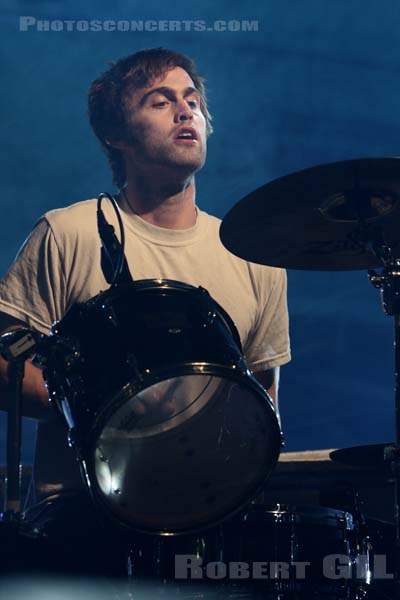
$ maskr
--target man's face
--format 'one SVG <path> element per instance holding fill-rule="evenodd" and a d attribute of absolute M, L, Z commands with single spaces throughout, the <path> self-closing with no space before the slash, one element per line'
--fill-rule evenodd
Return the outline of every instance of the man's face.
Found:
<path fill-rule="evenodd" d="M 129 145 L 125 147 L 129 165 L 143 173 L 171 172 L 189 175 L 200 169 L 204 164 L 206 156 L 206 125 L 205 118 L 200 108 L 200 97 L 191 78 L 182 68 L 176 67 L 167 72 L 165 76 L 153 82 L 149 86 L 136 91 L 125 100 L 125 111 L 128 130 Z"/>

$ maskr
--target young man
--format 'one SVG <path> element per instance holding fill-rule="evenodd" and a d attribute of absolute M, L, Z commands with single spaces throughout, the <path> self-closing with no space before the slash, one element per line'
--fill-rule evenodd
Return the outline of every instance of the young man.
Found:
<path fill-rule="evenodd" d="M 283 270 L 251 264 L 232 255 L 223 247 L 219 239 L 219 220 L 200 210 L 195 201 L 195 174 L 205 163 L 207 137 L 212 131 L 203 82 L 191 60 L 181 54 L 163 49 L 149 49 L 120 60 L 91 84 L 89 95 L 89 114 L 91 124 L 107 154 L 118 191 L 117 197 L 126 230 L 125 254 L 134 280 L 157 278 L 171 279 L 206 288 L 214 299 L 227 311 L 237 326 L 248 364 L 277 403 L 278 367 L 290 360 L 286 295 L 286 278 Z M 0 290 L 1 330 L 26 325 L 47 335 L 53 322 L 61 319 L 71 304 L 85 301 L 108 287 L 100 266 L 100 244 L 96 224 L 96 200 L 89 200 L 47 213 L 37 224 L 1 283 Z M 70 449 L 66 446 L 65 431 L 51 410 L 40 370 L 28 362 L 24 382 L 24 414 L 40 418 L 36 457 L 36 484 L 40 495 L 80 488 L 80 477 Z M 6 362 L 0 358 L 0 371 L 4 389 L 6 382 Z M 113 210 L 105 206 L 107 219 L 115 224 Z"/>

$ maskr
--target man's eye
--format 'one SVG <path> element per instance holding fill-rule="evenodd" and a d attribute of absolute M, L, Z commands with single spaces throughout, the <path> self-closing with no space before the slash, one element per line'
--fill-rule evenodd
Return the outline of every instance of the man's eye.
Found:
<path fill-rule="evenodd" d="M 193 108 L 197 108 L 198 106 L 198 102 L 194 100 L 192 101 L 188 101 L 189 106 Z"/>
<path fill-rule="evenodd" d="M 162 107 L 168 104 L 168 102 L 166 101 L 163 101 L 153 104 L 153 107 Z"/>

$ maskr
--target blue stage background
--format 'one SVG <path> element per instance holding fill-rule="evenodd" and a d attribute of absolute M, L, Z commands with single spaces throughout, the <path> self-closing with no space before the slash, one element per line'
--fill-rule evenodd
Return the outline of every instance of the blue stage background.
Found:
<path fill-rule="evenodd" d="M 86 93 L 90 82 L 110 61 L 145 47 L 164 46 L 186 53 L 196 59 L 200 72 L 206 74 L 210 108 L 214 118 L 215 134 L 210 138 L 207 165 L 198 177 L 198 205 L 221 218 L 242 196 L 276 177 L 316 164 L 357 157 L 397 155 L 399 143 L 400 64 L 399 3 L 394 0 L 338 0 L 332 2 L 317 0 L 258 0 L 245 6 L 240 1 L 188 3 L 179 0 L 171 4 L 116 1 L 112 7 L 104 0 L 78 7 L 78 2 L 4 1 L 1 10 L 2 53 L 2 91 L 0 102 L 4 117 L 0 235 L 0 273 L 4 273 L 38 217 L 45 211 L 113 190 L 107 163 L 89 127 L 86 116 Z M 329 448 L 390 441 L 394 437 L 392 321 L 382 313 L 378 292 L 371 287 L 364 272 L 326 273 L 288 272 L 293 361 L 282 369 L 280 400 L 287 450 Z M 98 32 L 19 30 L 19 16 L 32 16 L 39 19 L 205 20 L 212 27 L 214 20 L 258 21 L 258 31 Z M 35 423 L 25 419 L 24 462 L 32 462 Z M 4 463 L 5 417 L 1 418 L 1 459 Z"/>

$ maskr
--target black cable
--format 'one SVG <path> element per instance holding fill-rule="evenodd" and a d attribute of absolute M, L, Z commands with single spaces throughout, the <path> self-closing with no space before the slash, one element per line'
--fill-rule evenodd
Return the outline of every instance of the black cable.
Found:
<path fill-rule="evenodd" d="M 125 232 L 119 207 L 114 197 L 108 193 L 101 193 L 98 198 L 97 205 L 97 219 L 99 232 L 104 250 L 107 254 L 112 270 L 112 275 L 105 274 L 107 281 L 113 285 L 120 279 L 132 280 L 126 261 L 125 254 Z M 119 242 L 115 235 L 114 227 L 108 223 L 101 208 L 103 198 L 107 198 L 111 203 L 116 214 L 120 231 L 120 235 L 121 241 Z M 118 258 L 115 265 L 110 249 L 104 242 L 104 237 L 106 237 L 112 249 L 118 251 Z"/>

